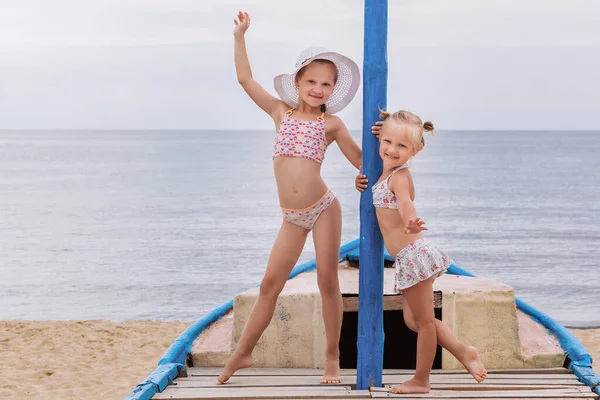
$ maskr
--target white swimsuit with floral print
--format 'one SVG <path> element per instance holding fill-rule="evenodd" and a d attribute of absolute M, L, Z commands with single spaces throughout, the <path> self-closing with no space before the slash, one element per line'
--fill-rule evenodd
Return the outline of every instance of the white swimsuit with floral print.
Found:
<path fill-rule="evenodd" d="M 387 178 L 372 187 L 373 199 L 373 203 L 374 207 L 379 208 L 398 209 L 397 201 L 396 197 L 393 192 L 390 191 L 388 184 L 390 177 L 395 173 L 400 170 L 408 167 L 407 163 L 400 166 L 395 168 L 394 168 Z"/>

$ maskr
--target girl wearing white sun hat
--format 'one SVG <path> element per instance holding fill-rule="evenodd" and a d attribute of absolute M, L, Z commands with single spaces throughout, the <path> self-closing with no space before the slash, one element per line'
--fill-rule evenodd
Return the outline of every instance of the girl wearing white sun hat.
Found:
<path fill-rule="evenodd" d="M 234 22 L 234 56 L 238 81 L 252 100 L 272 118 L 277 128 L 273 149 L 273 162 L 279 200 L 283 218 L 281 227 L 270 254 L 264 278 L 261 283 L 259 294 L 237 346 L 217 380 L 217 385 L 227 382 L 235 371 L 252 365 L 252 354 L 257 342 L 272 318 L 278 296 L 285 284 L 303 249 L 308 233 L 312 230 L 317 262 L 317 278 L 320 291 L 326 339 L 322 384 L 341 383 L 339 364 L 339 344 L 343 311 L 338 276 L 338 260 L 341 238 L 341 204 L 321 177 L 321 165 L 329 144 L 336 142 L 340 150 L 356 169 L 360 170 L 362 153 L 340 118 L 333 114 L 343 109 L 352 100 L 359 86 L 359 70 L 355 63 L 343 55 L 320 48 L 309 48 L 300 54 L 293 74 L 276 76 L 275 88 L 281 100 L 272 95 L 253 79 L 245 43 L 245 34 L 251 23 L 247 13 L 239 12 Z"/>
<path fill-rule="evenodd" d="M 303 51 L 297 59 L 294 72 L 290 74 L 284 74 L 276 76 L 274 80 L 275 89 L 281 99 L 287 104 L 293 107 L 297 107 L 300 101 L 298 87 L 296 80 L 297 73 L 315 60 L 324 60 L 332 62 L 335 66 L 337 70 L 337 80 L 334 87 L 333 92 L 325 104 L 327 114 L 334 114 L 340 111 L 350 103 L 359 88 L 360 74 L 357 64 L 349 58 L 338 53 L 329 51 L 321 47 L 312 47 Z"/>

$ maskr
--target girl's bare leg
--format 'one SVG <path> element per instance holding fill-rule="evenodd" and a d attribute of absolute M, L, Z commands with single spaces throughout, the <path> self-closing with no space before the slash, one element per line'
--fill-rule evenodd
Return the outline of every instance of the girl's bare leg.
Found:
<path fill-rule="evenodd" d="M 394 393 L 428 393 L 430 389 L 429 379 L 432 366 L 436 351 L 437 341 L 437 335 L 433 304 L 433 291 L 432 287 L 433 277 L 411 287 L 403 290 L 403 296 L 411 311 L 415 327 L 418 333 L 417 344 L 417 358 L 415 375 L 412 379 L 390 389 Z"/>
<path fill-rule="evenodd" d="M 437 338 L 437 343 L 447 350 L 463 364 L 469 373 L 471 373 L 478 383 L 482 382 L 487 376 L 487 372 L 483 364 L 479 358 L 477 350 L 471 346 L 466 346 L 459 341 L 453 333 L 442 321 L 435 319 Z M 407 302 L 403 300 L 403 309 L 404 319 L 408 328 L 416 332 L 417 330 L 410 308 Z"/>
<path fill-rule="evenodd" d="M 227 381 L 235 371 L 252 366 L 252 352 L 258 340 L 270 322 L 273 315 L 277 299 L 285 284 L 292 269 L 296 264 L 306 241 L 307 230 L 284 220 L 270 254 L 266 271 L 260 286 L 259 297 L 254 305 L 241 337 L 237 346 L 217 380 L 217 384 L 221 384 Z"/>
<path fill-rule="evenodd" d="M 326 384 L 341 383 L 339 363 L 339 345 L 343 314 L 342 298 L 339 284 L 338 273 L 339 254 L 341 239 L 341 207 L 339 202 L 336 198 L 333 203 L 319 216 L 313 229 L 313 236 L 316 253 L 317 276 L 318 284 L 322 300 L 322 310 L 326 335 L 325 368 L 321 383 Z"/>

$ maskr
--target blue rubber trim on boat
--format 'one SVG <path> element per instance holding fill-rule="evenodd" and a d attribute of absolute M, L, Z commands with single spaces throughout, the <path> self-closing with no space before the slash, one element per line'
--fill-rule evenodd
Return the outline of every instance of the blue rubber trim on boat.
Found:
<path fill-rule="evenodd" d="M 592 367 L 592 358 L 580 341 L 570 332 L 551 318 L 545 314 L 523 302 L 518 299 L 516 301 L 518 309 L 531 317 L 537 322 L 556 334 L 559 340 L 560 345 L 567 354 L 572 364 L 582 367 Z"/>
<path fill-rule="evenodd" d="M 592 368 L 592 357 L 580 341 L 568 330 L 547 315 L 517 298 L 516 303 L 517 308 L 524 313 L 530 316 L 533 320 L 546 328 L 556 335 L 562 348 L 565 352 L 569 360 L 568 368 L 576 375 L 581 382 L 592 388 L 595 393 L 600 395 L 600 377 Z M 449 274 L 474 277 L 476 276 L 453 264 L 448 269 Z M 346 255 L 349 260 L 359 260 L 359 252 L 357 248 Z M 384 251 L 384 259 L 390 261 L 396 261 L 387 251 Z"/>
<path fill-rule="evenodd" d="M 137 386 L 124 400 L 147 400 L 152 398 L 156 393 L 160 392 L 177 377 L 180 371 L 185 369 L 184 364 L 172 363 L 168 363 L 159 366 L 153 373 L 149 375 L 145 381 L 137 385 Z"/>
<path fill-rule="evenodd" d="M 192 348 L 194 340 L 211 324 L 224 316 L 233 306 L 233 299 L 214 309 L 198 321 L 187 328 L 171 345 L 167 350 L 159 362 L 158 367 L 145 381 L 139 384 L 125 399 L 128 400 L 149 400 L 157 393 L 162 392 L 169 382 L 173 380 L 179 373 L 180 370 L 185 370 L 185 361 Z M 316 269 L 316 260 L 313 259 L 305 263 L 295 266 L 292 270 L 288 279 L 291 279 L 304 272 L 308 272 Z M 360 241 L 357 239 L 340 247 L 340 259 L 346 258 L 348 253 L 359 246 Z"/>
<path fill-rule="evenodd" d="M 184 330 L 176 340 L 172 343 L 158 363 L 159 366 L 165 364 L 174 363 L 185 364 L 185 361 L 194 341 L 209 325 L 223 317 L 233 306 L 233 300 L 231 300 L 226 303 L 214 309 L 198 321 Z"/>
<path fill-rule="evenodd" d="M 593 370 L 592 365 L 593 359 L 583 344 L 568 330 L 547 315 L 516 298 L 517 308 L 532 318 L 532 319 L 548 329 L 556 335 L 562 348 L 567 355 L 569 362 L 567 367 L 578 377 L 581 382 L 590 387 L 595 393 L 600 395 L 600 376 Z"/>
<path fill-rule="evenodd" d="M 587 367 L 580 366 L 571 364 L 568 368 L 572 370 L 582 383 L 592 388 L 592 391 L 599 395 L 600 395 L 600 376 L 593 370 L 591 366 Z"/>

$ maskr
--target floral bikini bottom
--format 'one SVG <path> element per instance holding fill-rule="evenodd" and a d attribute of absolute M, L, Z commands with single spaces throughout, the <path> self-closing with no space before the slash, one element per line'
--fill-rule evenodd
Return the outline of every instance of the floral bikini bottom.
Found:
<path fill-rule="evenodd" d="M 281 208 L 283 215 L 283 217 L 286 221 L 304 228 L 308 230 L 312 230 L 314 225 L 321 213 L 327 209 L 335 200 L 335 194 L 329 189 L 316 203 L 306 208 L 298 210 Z"/>

